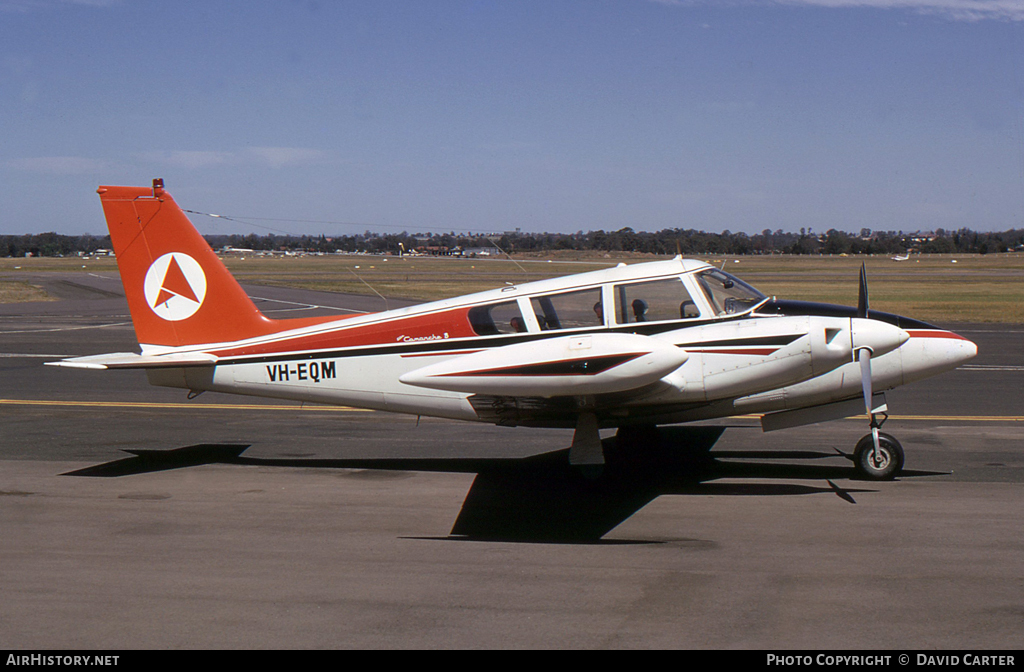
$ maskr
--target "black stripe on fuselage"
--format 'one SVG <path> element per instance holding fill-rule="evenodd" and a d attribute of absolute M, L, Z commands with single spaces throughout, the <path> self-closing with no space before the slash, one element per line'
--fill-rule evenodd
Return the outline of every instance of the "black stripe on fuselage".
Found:
<path fill-rule="evenodd" d="M 265 363 L 311 359 L 356 357 L 389 354 L 401 354 L 435 353 L 439 355 L 453 351 L 486 349 L 564 336 L 573 336 L 600 333 L 630 333 L 649 335 L 717 322 L 722 320 L 692 320 L 652 323 L 638 323 L 607 328 L 602 326 L 576 330 L 553 330 L 527 334 L 521 333 L 498 336 L 490 336 L 449 339 L 397 344 L 356 346 L 340 349 L 328 349 L 315 351 L 260 355 L 243 355 L 220 358 L 217 365 Z"/>
<path fill-rule="evenodd" d="M 787 316 L 811 316 L 853 318 L 858 317 L 858 309 L 853 307 L 804 301 L 772 299 L 759 308 L 757 312 L 761 314 L 777 314 Z M 940 328 L 922 321 L 898 315 L 868 309 L 868 318 L 882 321 L 903 329 L 940 329 Z"/>
<path fill-rule="evenodd" d="M 467 377 L 488 376 L 585 376 L 598 374 L 641 356 L 645 353 L 631 353 L 629 354 L 616 354 L 570 360 L 548 362 L 448 374 L 443 374 L 447 376 Z"/>
<path fill-rule="evenodd" d="M 676 344 L 681 348 L 723 347 L 722 346 L 732 347 L 753 346 L 785 346 L 806 335 L 805 333 L 798 333 L 763 337 L 747 338 L 727 339 L 716 341 L 704 341 Z"/>
<path fill-rule="evenodd" d="M 373 356 L 388 354 L 399 355 L 428 353 L 440 355 L 455 351 L 487 349 L 563 336 L 603 333 L 629 333 L 641 335 L 651 335 L 723 322 L 722 318 L 712 319 L 694 319 L 649 323 L 633 323 L 611 327 L 598 326 L 575 330 L 553 330 L 527 334 L 521 333 L 498 336 L 488 336 L 381 345 L 352 346 L 347 348 L 262 355 L 243 355 L 223 358 L 218 361 L 218 365 L 272 363 L 286 361 Z M 769 345 L 784 346 L 806 334 L 788 334 L 779 336 L 759 337 L 704 342 L 682 343 L 677 347 L 765 346 Z M 741 319 L 747 319 L 751 315 L 744 315 Z"/>

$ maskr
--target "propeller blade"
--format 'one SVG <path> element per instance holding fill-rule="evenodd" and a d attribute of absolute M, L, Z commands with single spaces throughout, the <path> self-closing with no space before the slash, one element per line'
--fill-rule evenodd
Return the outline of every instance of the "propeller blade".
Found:
<path fill-rule="evenodd" d="M 826 479 L 827 482 L 832 489 L 839 497 L 852 504 L 856 504 L 856 501 L 844 490 L 835 484 L 832 480 Z"/>
<path fill-rule="evenodd" d="M 863 262 L 860 274 L 860 278 L 858 302 L 857 317 L 862 318 L 867 318 L 869 309 L 868 290 L 867 286 L 866 269 Z"/>
<path fill-rule="evenodd" d="M 858 359 L 860 366 L 862 387 L 865 403 L 866 412 L 869 416 L 873 446 L 873 450 L 870 456 L 871 461 L 877 461 L 880 454 L 879 432 L 872 406 L 872 400 L 871 355 L 871 351 L 866 348 L 861 348 L 858 352 Z"/>
<path fill-rule="evenodd" d="M 837 454 L 851 461 L 851 462 L 855 462 L 856 458 L 851 454 L 843 452 L 833 446 L 833 448 Z"/>
<path fill-rule="evenodd" d="M 866 413 L 871 415 L 872 411 L 872 398 L 873 392 L 872 388 L 871 365 L 871 351 L 866 348 L 860 348 L 857 355 L 860 366 L 862 388 L 865 404 Z"/>

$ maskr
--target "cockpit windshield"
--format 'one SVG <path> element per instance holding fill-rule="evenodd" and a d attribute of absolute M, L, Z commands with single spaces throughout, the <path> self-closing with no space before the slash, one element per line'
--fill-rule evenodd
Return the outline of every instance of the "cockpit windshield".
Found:
<path fill-rule="evenodd" d="M 709 269 L 696 275 L 699 284 L 716 314 L 720 316 L 744 312 L 748 310 L 766 298 L 762 293 L 734 276 L 717 269 Z"/>

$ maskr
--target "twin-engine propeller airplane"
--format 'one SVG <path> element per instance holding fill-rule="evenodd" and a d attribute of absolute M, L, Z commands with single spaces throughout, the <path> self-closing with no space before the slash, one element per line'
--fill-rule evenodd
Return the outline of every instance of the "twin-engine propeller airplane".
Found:
<path fill-rule="evenodd" d="M 350 316 L 275 320 L 261 314 L 159 181 L 150 188 L 105 186 L 98 188 L 142 354 L 120 353 L 65 359 L 55 365 L 91 369 L 144 369 L 152 385 L 290 399 L 514 426 L 575 428 L 568 461 L 582 467 L 605 464 L 599 429 L 617 427 L 622 438 L 656 426 L 760 413 L 765 432 L 867 413 L 871 430 L 857 445 L 852 457 L 861 476 L 871 479 L 890 479 L 901 471 L 905 454 L 896 439 L 879 431 L 887 409 L 882 391 L 952 369 L 976 355 L 976 344 L 954 333 L 916 320 L 869 310 L 863 266 L 858 308 L 773 299 L 733 276 L 703 262 L 679 258 L 631 265 L 514 286 L 383 312 Z"/>

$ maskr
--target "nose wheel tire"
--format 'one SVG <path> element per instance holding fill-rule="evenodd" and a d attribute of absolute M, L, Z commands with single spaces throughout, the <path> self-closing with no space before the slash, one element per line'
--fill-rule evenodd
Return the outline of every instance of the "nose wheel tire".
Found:
<path fill-rule="evenodd" d="M 901 445 L 893 436 L 883 433 L 879 433 L 879 449 L 876 454 L 871 433 L 866 435 L 857 443 L 854 453 L 854 461 L 855 467 L 860 477 L 867 480 L 891 480 L 901 473 L 904 463 L 904 452 Z"/>

